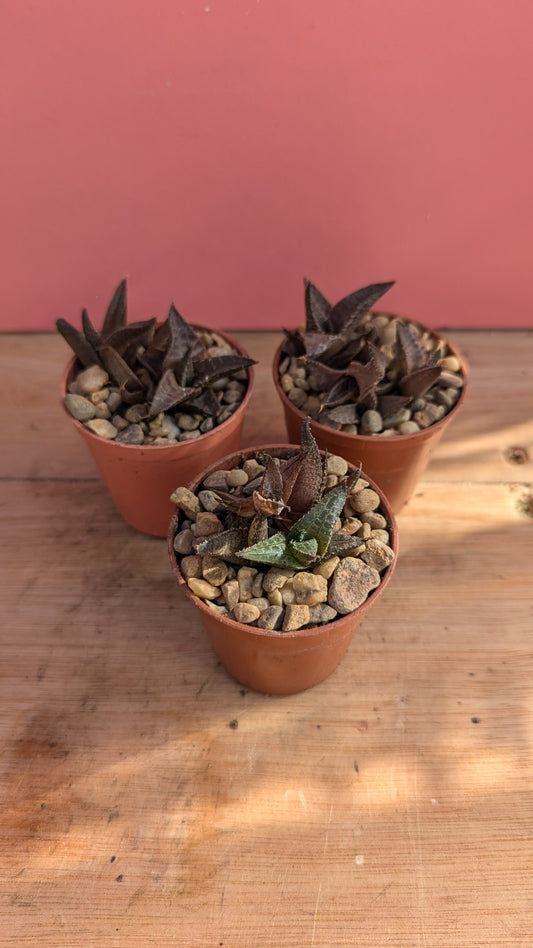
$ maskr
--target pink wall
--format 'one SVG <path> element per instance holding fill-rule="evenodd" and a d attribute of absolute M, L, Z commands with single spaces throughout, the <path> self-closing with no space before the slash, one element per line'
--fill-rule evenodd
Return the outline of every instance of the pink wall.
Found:
<path fill-rule="evenodd" d="M 58 314 L 76 320 L 83 304 L 98 321 L 116 283 L 129 274 L 131 318 L 165 313 L 172 298 L 187 318 L 229 328 L 294 326 L 302 317 L 302 276 L 310 276 L 332 300 L 366 283 L 395 277 L 399 285 L 386 297 L 387 305 L 434 326 L 533 326 L 530 301 L 533 144 L 531 116 L 533 3 L 529 0 L 191 0 L 6 0 L 2 8 L 0 196 L 1 234 L 0 326 L 9 329 L 49 329 Z"/>

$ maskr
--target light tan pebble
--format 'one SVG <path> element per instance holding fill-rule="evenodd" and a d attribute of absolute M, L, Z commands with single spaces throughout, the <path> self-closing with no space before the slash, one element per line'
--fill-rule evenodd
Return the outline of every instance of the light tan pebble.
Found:
<path fill-rule="evenodd" d="M 182 558 L 180 562 L 180 570 L 185 579 L 197 578 L 198 579 L 202 578 L 202 557 L 195 555 L 187 555 Z"/>
<path fill-rule="evenodd" d="M 357 425 L 353 424 L 343 424 L 341 429 L 343 433 L 354 435 L 358 435 L 358 429 Z"/>
<path fill-rule="evenodd" d="M 382 529 L 372 529 L 371 538 L 377 540 L 378 540 L 388 546 L 390 542 L 390 536 L 389 531 Z"/>
<path fill-rule="evenodd" d="M 221 508 L 221 502 L 216 493 L 209 490 L 203 490 L 198 492 L 198 496 L 201 505 L 204 510 L 214 513 Z"/>
<path fill-rule="evenodd" d="M 452 388 L 438 389 L 434 394 L 435 402 L 438 404 L 444 405 L 445 408 L 450 410 L 458 399 L 460 393 L 458 389 Z"/>
<path fill-rule="evenodd" d="M 358 513 L 368 512 L 378 508 L 380 501 L 379 494 L 375 491 L 369 488 L 365 488 L 350 494 L 350 503 L 353 509 Z"/>
<path fill-rule="evenodd" d="M 219 490 L 227 490 L 228 486 L 227 479 L 228 471 L 224 470 L 219 470 L 212 473 L 206 477 L 203 483 L 203 486 L 208 489 Z"/>
<path fill-rule="evenodd" d="M 283 601 L 280 588 L 276 588 L 269 592 L 268 595 L 269 604 L 279 606 L 283 606 Z"/>
<path fill-rule="evenodd" d="M 413 434 L 420 430 L 419 425 L 415 421 L 411 420 L 402 423 L 398 426 L 398 430 L 400 434 L 406 435 Z"/>
<path fill-rule="evenodd" d="M 363 561 L 375 569 L 379 572 L 388 566 L 394 559 L 394 551 L 388 546 L 377 539 L 372 537 L 365 543 L 365 551 L 359 556 Z"/>
<path fill-rule="evenodd" d="M 303 390 L 306 394 L 309 389 L 309 385 L 308 381 L 304 378 L 298 378 L 294 380 L 294 384 L 296 388 L 301 388 L 299 389 Z"/>
<path fill-rule="evenodd" d="M 206 433 L 214 428 L 215 423 L 213 418 L 207 416 L 201 423 L 198 430 L 202 433 Z"/>
<path fill-rule="evenodd" d="M 199 429 L 188 431 L 183 431 L 179 436 L 178 441 L 181 443 L 191 441 L 201 437 L 201 433 Z"/>
<path fill-rule="evenodd" d="M 194 594 L 203 599 L 215 600 L 220 594 L 220 588 L 215 586 L 203 579 L 191 578 L 187 581 L 189 588 Z"/>
<path fill-rule="evenodd" d="M 287 372 L 281 376 L 280 380 L 280 384 L 283 391 L 287 394 L 293 389 L 294 383 L 292 378 Z"/>
<path fill-rule="evenodd" d="M 182 431 L 189 431 L 196 430 L 202 420 L 202 416 L 197 414 L 181 413 L 177 413 L 175 416 L 176 423 Z"/>
<path fill-rule="evenodd" d="M 255 598 L 261 598 L 263 591 L 263 583 L 264 573 L 258 572 L 256 576 L 253 578 L 252 587 L 252 596 Z"/>
<path fill-rule="evenodd" d="M 438 384 L 445 387 L 450 387 L 459 389 L 464 386 L 464 379 L 461 374 L 444 371 L 446 372 L 442 372 L 438 380 Z"/>
<path fill-rule="evenodd" d="M 170 495 L 170 501 L 183 511 L 186 517 L 191 521 L 195 521 L 200 509 L 200 502 L 197 496 L 186 487 L 179 487 Z"/>
<path fill-rule="evenodd" d="M 260 613 L 264 612 L 269 606 L 270 604 L 267 598 L 261 597 L 254 597 L 248 601 L 249 604 L 254 606 L 258 609 Z"/>
<path fill-rule="evenodd" d="M 288 604 L 285 609 L 285 613 L 282 626 L 282 632 L 296 631 L 309 623 L 310 619 L 310 613 L 309 606 L 305 604 Z"/>
<path fill-rule="evenodd" d="M 330 455 L 327 460 L 327 470 L 328 474 L 333 474 L 340 478 L 344 477 L 348 471 L 348 464 L 344 458 L 336 455 Z"/>
<path fill-rule="evenodd" d="M 360 427 L 362 434 L 373 434 L 381 431 L 383 427 L 383 422 L 381 414 L 377 411 L 369 409 L 362 414 Z"/>
<path fill-rule="evenodd" d="M 290 375 L 293 379 L 305 379 L 306 373 L 305 366 L 295 357 L 293 357 L 288 371 Z"/>
<path fill-rule="evenodd" d="M 313 416 L 319 412 L 321 404 L 320 400 L 317 396 L 309 395 L 302 406 L 302 409 L 306 411 L 309 415 Z"/>
<path fill-rule="evenodd" d="M 302 407 L 306 399 L 306 393 L 301 388 L 295 387 L 288 392 L 288 397 L 292 404 L 293 404 L 298 408 Z"/>
<path fill-rule="evenodd" d="M 339 532 L 342 528 L 343 524 L 343 520 L 339 517 L 335 522 L 334 527 L 334 532 Z"/>
<path fill-rule="evenodd" d="M 413 416 L 413 419 L 421 429 L 425 429 L 429 427 L 445 415 L 445 407 L 442 405 L 436 405 L 429 402 L 423 410 L 415 412 Z"/>
<path fill-rule="evenodd" d="M 205 600 L 208 607 L 219 615 L 227 617 L 229 616 L 228 609 L 224 605 L 220 604 L 214 602 L 209 600 Z"/>
<path fill-rule="evenodd" d="M 105 419 L 94 418 L 86 423 L 86 425 L 92 432 L 98 436 L 108 440 L 112 440 L 117 437 L 118 432 L 114 425 L 110 421 Z"/>
<path fill-rule="evenodd" d="M 94 418 L 96 411 L 95 407 L 88 399 L 81 395 L 68 393 L 64 399 L 64 405 L 70 415 L 80 422 L 88 422 Z"/>
<path fill-rule="evenodd" d="M 129 422 L 125 418 L 118 414 L 114 414 L 111 419 L 112 422 L 119 432 L 125 430 L 129 426 Z"/>
<path fill-rule="evenodd" d="M 287 373 L 290 366 L 290 357 L 286 356 L 288 357 L 281 358 L 279 364 L 279 375 L 283 375 Z"/>
<path fill-rule="evenodd" d="M 279 605 L 270 605 L 263 611 L 262 611 L 257 621 L 257 627 L 267 630 L 276 631 L 280 629 L 283 623 L 284 611 L 283 607 Z"/>
<path fill-rule="evenodd" d="M 338 484 L 338 479 L 337 475 L 333 474 L 328 474 L 325 481 L 325 489 L 332 488 Z"/>
<path fill-rule="evenodd" d="M 196 535 L 199 537 L 205 537 L 214 535 L 223 532 L 224 528 L 222 523 L 218 517 L 212 512 L 200 510 L 197 514 L 196 519 Z"/>
<path fill-rule="evenodd" d="M 250 567 L 240 567 L 237 572 L 237 579 L 239 584 L 240 598 L 241 602 L 245 602 L 253 598 L 253 582 L 254 578 L 257 573 L 257 569 Z"/>
<path fill-rule="evenodd" d="M 166 446 L 178 443 L 175 438 L 165 437 L 157 437 L 153 439 L 152 444 L 161 446 L 166 445 Z"/>
<path fill-rule="evenodd" d="M 459 373 L 461 370 L 461 363 L 458 357 L 453 355 L 449 355 L 440 359 L 438 364 L 441 366 L 443 370 L 448 371 L 454 373 Z"/>
<path fill-rule="evenodd" d="M 130 405 L 124 413 L 125 420 L 133 424 L 143 422 L 149 414 L 149 409 L 148 405 L 143 403 L 144 404 Z"/>
<path fill-rule="evenodd" d="M 330 584 L 328 596 L 328 604 L 342 615 L 347 614 L 360 606 L 367 598 L 372 589 L 377 588 L 380 583 L 380 576 L 379 572 L 365 563 L 358 557 L 345 557 L 341 562 L 334 573 Z"/>
<path fill-rule="evenodd" d="M 285 605 L 294 604 L 296 601 L 296 594 L 293 585 L 293 579 L 289 579 L 283 587 L 281 587 L 280 592 L 283 604 Z"/>
<path fill-rule="evenodd" d="M 203 557 L 202 572 L 203 578 L 214 586 L 220 587 L 225 581 L 227 577 L 227 564 L 220 558 L 206 553 Z"/>
<path fill-rule="evenodd" d="M 119 392 L 111 389 L 107 398 L 107 403 L 110 410 L 112 414 L 116 413 L 118 409 L 122 403 L 122 399 Z"/>
<path fill-rule="evenodd" d="M 218 413 L 216 417 L 217 424 L 221 424 L 231 417 L 233 410 L 233 406 L 227 406 L 224 410 Z"/>
<path fill-rule="evenodd" d="M 285 585 L 287 581 L 294 576 L 294 570 L 283 567 L 271 567 L 265 575 L 263 579 L 263 588 L 266 592 L 270 592 L 275 589 L 279 589 Z"/>
<path fill-rule="evenodd" d="M 383 419 L 383 426 L 385 429 L 397 427 L 401 423 L 410 420 L 411 416 L 411 412 L 409 408 L 404 407 L 394 413 L 394 414 Z"/>
<path fill-rule="evenodd" d="M 239 601 L 239 583 L 235 578 L 226 582 L 222 586 L 222 594 L 224 597 L 227 608 L 231 611 Z"/>
<path fill-rule="evenodd" d="M 238 487 L 243 486 L 248 483 L 248 476 L 243 469 L 237 467 L 229 471 L 227 475 L 227 481 L 228 487 Z"/>
<path fill-rule="evenodd" d="M 249 624 L 255 622 L 260 616 L 260 612 L 257 607 L 246 602 L 239 602 L 234 606 L 232 613 L 234 619 L 238 622 Z"/>
<path fill-rule="evenodd" d="M 372 530 L 371 526 L 367 523 L 361 523 L 361 525 L 357 532 L 357 536 L 365 540 L 369 539 L 371 536 Z"/>
<path fill-rule="evenodd" d="M 109 420 L 111 417 L 111 413 L 107 405 L 104 400 L 103 402 L 96 403 L 95 408 L 95 417 Z"/>
<path fill-rule="evenodd" d="M 327 600 L 328 590 L 328 581 L 323 575 L 302 571 L 295 574 L 292 581 L 297 604 L 304 604 L 311 606 Z"/>
<path fill-rule="evenodd" d="M 365 489 L 369 486 L 369 482 L 364 479 L 363 477 L 359 477 L 359 478 L 354 485 L 351 492 L 350 496 L 360 491 Z"/>
<path fill-rule="evenodd" d="M 228 384 L 230 380 L 228 376 L 223 376 L 213 381 L 210 385 L 211 389 L 216 392 L 225 390 L 225 389 Z"/>
<path fill-rule="evenodd" d="M 340 562 L 340 558 L 337 556 L 333 556 L 323 562 L 314 568 L 313 571 L 314 575 L 319 575 L 323 577 L 327 580 L 329 579 Z"/>
<path fill-rule="evenodd" d="M 265 466 L 259 463 L 253 458 L 245 460 L 243 465 L 243 469 L 247 476 L 249 480 L 253 480 L 263 474 L 265 470 Z"/>
<path fill-rule="evenodd" d="M 110 393 L 108 388 L 103 388 L 91 393 L 90 396 L 90 401 L 95 405 L 96 405 L 103 401 L 107 402 Z"/>
<path fill-rule="evenodd" d="M 382 431 L 375 433 L 374 437 L 385 438 L 395 437 L 398 433 L 398 429 L 393 427 L 382 430 Z"/>
<path fill-rule="evenodd" d="M 387 526 L 387 519 L 381 514 L 376 511 L 361 512 L 360 519 L 363 522 L 369 523 L 372 529 L 385 529 Z"/>
<path fill-rule="evenodd" d="M 359 518 L 353 517 L 347 517 L 344 521 L 341 529 L 338 533 L 349 535 L 355 535 L 361 530 L 362 526 L 362 522 Z"/>
<path fill-rule="evenodd" d="M 373 324 L 378 331 L 383 331 L 390 321 L 390 317 L 385 314 L 378 314 L 373 315 Z"/>
<path fill-rule="evenodd" d="M 76 379 L 78 390 L 82 394 L 89 395 L 106 386 L 109 381 L 109 376 L 106 370 L 98 365 L 93 365 L 88 367 L 79 373 Z"/>
<path fill-rule="evenodd" d="M 310 622 L 314 625 L 319 625 L 333 621 L 337 616 L 337 611 L 325 603 L 321 603 L 310 607 Z"/>
<path fill-rule="evenodd" d="M 173 543 L 173 547 L 176 552 L 183 555 L 190 555 L 193 551 L 193 535 L 190 529 L 185 529 L 176 534 Z"/>

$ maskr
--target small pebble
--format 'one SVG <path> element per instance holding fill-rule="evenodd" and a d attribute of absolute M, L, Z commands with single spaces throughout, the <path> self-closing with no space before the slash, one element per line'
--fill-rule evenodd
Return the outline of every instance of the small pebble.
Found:
<path fill-rule="evenodd" d="M 188 413 L 179 413 L 175 416 L 177 424 L 182 431 L 187 432 L 197 430 L 202 419 L 202 417 L 198 415 L 192 415 Z"/>
<path fill-rule="evenodd" d="M 337 616 L 337 611 L 326 603 L 320 603 L 310 607 L 310 622 L 314 625 L 319 625 L 333 621 Z"/>
<path fill-rule="evenodd" d="M 86 423 L 86 426 L 95 434 L 107 440 L 112 440 L 117 437 L 118 432 L 115 426 L 109 421 L 105 419 L 94 418 Z"/>
<path fill-rule="evenodd" d="M 227 478 L 228 471 L 222 470 L 218 470 L 209 475 L 203 482 L 203 486 L 208 489 L 221 490 L 226 491 L 228 487 Z"/>
<path fill-rule="evenodd" d="M 364 551 L 360 555 L 360 559 L 368 565 L 380 572 L 393 562 L 394 558 L 394 552 L 391 548 L 374 537 L 370 537 L 366 542 Z"/>
<path fill-rule="evenodd" d="M 271 567 L 265 575 L 263 579 L 263 588 L 266 592 L 270 592 L 275 589 L 279 589 L 285 585 L 287 581 L 294 576 L 294 570 L 288 568 L 278 567 Z"/>
<path fill-rule="evenodd" d="M 229 471 L 227 475 L 227 481 L 228 487 L 238 487 L 243 486 L 248 483 L 248 476 L 245 471 L 239 468 L 236 468 Z"/>
<path fill-rule="evenodd" d="M 240 567 L 237 572 L 237 579 L 239 584 L 240 598 L 241 602 L 245 602 L 253 598 L 253 579 L 257 573 L 257 569 L 250 567 Z"/>
<path fill-rule="evenodd" d="M 111 417 L 111 413 L 105 401 L 95 403 L 95 417 L 109 420 Z"/>
<path fill-rule="evenodd" d="M 217 598 L 220 594 L 220 589 L 214 586 L 205 580 L 203 579 L 189 578 L 187 582 L 190 590 L 197 596 L 203 599 L 208 599 L 212 600 Z"/>
<path fill-rule="evenodd" d="M 311 606 L 327 600 L 328 592 L 328 581 L 323 575 L 302 571 L 296 573 L 292 581 L 295 597 L 296 604 L 304 604 Z"/>
<path fill-rule="evenodd" d="M 334 556 L 320 564 L 313 569 L 314 574 L 323 576 L 327 580 L 329 580 L 340 562 L 339 556 Z"/>
<path fill-rule="evenodd" d="M 368 410 L 362 415 L 360 429 L 363 434 L 373 434 L 381 431 L 383 427 L 383 422 L 380 412 L 373 410 Z"/>
<path fill-rule="evenodd" d="M 176 534 L 173 542 L 173 546 L 175 551 L 182 555 L 187 555 L 193 553 L 193 535 L 190 529 L 185 529 Z"/>
<path fill-rule="evenodd" d="M 328 474 L 333 474 L 340 478 L 344 477 L 348 471 L 348 464 L 344 458 L 334 455 L 330 455 L 327 460 L 327 470 Z"/>
<path fill-rule="evenodd" d="M 197 537 L 206 537 L 223 532 L 224 528 L 222 523 L 218 517 L 212 512 L 199 510 L 196 516 L 196 533 Z"/>
<path fill-rule="evenodd" d="M 127 424 L 127 426 L 118 432 L 115 440 L 120 443 L 138 445 L 144 443 L 144 434 L 140 424 Z"/>
<path fill-rule="evenodd" d="M 249 480 L 253 480 L 263 474 L 265 470 L 265 466 L 259 463 L 254 459 L 247 459 L 243 465 L 243 469 L 247 476 Z"/>
<path fill-rule="evenodd" d="M 201 433 L 199 429 L 188 431 L 184 431 L 180 434 L 178 439 L 180 443 L 194 440 L 200 437 Z"/>
<path fill-rule="evenodd" d="M 95 417 L 96 411 L 95 406 L 87 399 L 81 395 L 73 394 L 67 394 L 64 398 L 64 403 L 65 407 L 72 417 L 81 422 L 87 422 L 91 420 Z"/>
<path fill-rule="evenodd" d="M 109 390 L 108 388 L 103 388 L 91 393 L 90 396 L 90 400 L 95 406 L 101 402 L 108 402 Z M 111 410 L 108 404 L 108 408 L 111 412 Z"/>
<path fill-rule="evenodd" d="M 267 598 L 261 597 L 254 598 L 248 601 L 249 604 L 254 606 L 258 609 L 261 614 L 268 608 L 270 604 Z"/>
<path fill-rule="evenodd" d="M 304 604 L 289 604 L 286 607 L 282 628 L 282 632 L 295 631 L 310 623 L 310 613 L 309 606 Z"/>
<path fill-rule="evenodd" d="M 195 521 L 200 509 L 200 502 L 197 496 L 186 487 L 179 487 L 171 494 L 170 501 L 182 510 L 188 519 Z"/>
<path fill-rule="evenodd" d="M 231 611 L 239 601 L 239 584 L 237 580 L 234 579 L 226 582 L 222 585 L 222 594 L 225 600 L 227 608 Z"/>
<path fill-rule="evenodd" d="M 411 420 L 410 421 L 402 422 L 398 427 L 399 433 L 404 435 L 413 434 L 419 431 L 420 429 L 419 425 L 415 421 Z"/>
<path fill-rule="evenodd" d="M 206 553 L 203 557 L 202 572 L 203 578 L 213 586 L 220 587 L 226 581 L 228 570 L 226 563 L 220 558 Z M 191 540 L 192 542 L 192 533 Z"/>
<path fill-rule="evenodd" d="M 147 404 L 138 404 L 136 405 L 132 405 L 128 407 L 124 414 L 125 419 L 130 423 L 135 424 L 145 420 L 149 415 L 149 408 Z"/>
<path fill-rule="evenodd" d="M 122 399 L 119 392 L 111 390 L 107 398 L 107 404 L 112 414 L 117 412 L 122 403 Z"/>
<path fill-rule="evenodd" d="M 364 603 L 370 592 L 380 584 L 380 573 L 357 558 L 351 557 L 345 557 L 338 566 L 334 574 L 330 585 L 328 597 L 328 604 L 343 616 L 354 610 Z"/>
<path fill-rule="evenodd" d="M 107 385 L 109 378 L 107 371 L 98 365 L 93 365 L 88 367 L 80 372 L 76 379 L 78 390 L 81 394 L 89 395 L 97 391 Z"/>
<path fill-rule="evenodd" d="M 233 609 L 233 616 L 236 621 L 246 624 L 249 624 L 256 621 L 260 616 L 260 612 L 257 607 L 246 602 L 238 602 Z"/>
<path fill-rule="evenodd" d="M 357 512 L 365 512 L 372 511 L 378 508 L 380 501 L 378 493 L 368 487 L 351 493 L 349 498 L 351 507 Z"/>
<path fill-rule="evenodd" d="M 127 428 L 129 424 L 124 417 L 118 414 L 114 414 L 111 419 L 112 422 L 119 432 Z"/>
<path fill-rule="evenodd" d="M 278 605 L 270 605 L 263 611 L 262 611 L 257 621 L 257 627 L 267 630 L 279 630 L 282 624 L 284 615 L 284 610 L 282 606 Z"/>
<path fill-rule="evenodd" d="M 281 591 L 278 587 L 269 592 L 268 595 L 268 600 L 271 605 L 283 606 L 283 600 L 281 595 Z"/>
<path fill-rule="evenodd" d="M 221 508 L 221 502 L 218 497 L 217 494 L 209 490 L 203 490 L 198 492 L 198 497 L 204 510 L 214 513 Z"/>
<path fill-rule="evenodd" d="M 202 578 L 202 557 L 198 555 L 186 555 L 181 560 L 179 565 L 182 574 L 186 580 L 193 578 Z"/>

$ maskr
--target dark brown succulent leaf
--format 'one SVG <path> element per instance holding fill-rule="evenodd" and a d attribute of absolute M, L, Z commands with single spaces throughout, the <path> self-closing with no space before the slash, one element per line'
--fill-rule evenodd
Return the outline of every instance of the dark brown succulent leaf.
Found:
<path fill-rule="evenodd" d="M 156 318 L 135 322 L 120 328 L 110 334 L 106 341 L 106 345 L 112 348 L 128 362 L 127 354 L 130 349 L 136 351 L 137 347 L 142 346 L 148 346 L 153 336 L 153 332 L 156 324 Z"/>
<path fill-rule="evenodd" d="M 315 285 L 305 277 L 304 279 L 304 294 L 306 318 L 305 333 L 312 333 L 316 332 L 321 333 L 327 332 L 329 328 L 328 321 L 332 306 Z"/>
<path fill-rule="evenodd" d="M 267 539 L 269 530 L 268 514 L 258 511 L 252 521 L 247 534 L 246 547 Z"/>
<path fill-rule="evenodd" d="M 215 393 L 212 389 L 207 388 L 198 395 L 187 400 L 186 404 L 188 409 L 199 412 L 207 417 L 215 417 L 220 409 L 221 406 Z"/>
<path fill-rule="evenodd" d="M 333 306 L 330 317 L 331 328 L 335 332 L 343 332 L 347 335 L 352 332 L 359 322 L 369 311 L 374 304 L 394 285 L 394 280 L 390 282 L 371 284 L 356 291 L 343 298 Z"/>
<path fill-rule="evenodd" d="M 303 334 L 303 341 L 305 349 L 305 357 L 309 360 L 319 360 L 326 363 L 342 352 L 346 344 L 346 339 L 342 336 L 323 333 L 311 333 L 307 332 Z"/>
<path fill-rule="evenodd" d="M 277 517 L 282 513 L 286 506 L 282 499 L 279 500 L 265 497 L 258 491 L 253 491 L 253 497 L 254 505 L 257 512 L 267 517 Z M 257 543 L 257 540 L 252 541 Z"/>
<path fill-rule="evenodd" d="M 173 303 L 169 311 L 167 322 L 170 337 L 163 365 L 164 370 L 172 368 L 187 356 L 205 356 L 205 350 L 196 332 L 179 313 Z"/>
<path fill-rule="evenodd" d="M 127 288 L 126 281 L 124 278 L 116 289 L 106 312 L 103 323 L 101 333 L 102 342 L 106 343 L 111 335 L 126 324 L 127 300 Z"/>
<path fill-rule="evenodd" d="M 355 399 L 357 391 L 357 384 L 355 378 L 343 374 L 323 397 L 322 402 L 322 408 L 327 409 L 344 404 Z"/>
<path fill-rule="evenodd" d="M 229 562 L 242 563 L 242 560 L 235 554 L 247 544 L 248 530 L 245 528 L 234 527 L 217 534 L 204 538 L 198 538 L 194 544 L 196 552 L 202 555 L 209 554 L 220 557 Z"/>
<path fill-rule="evenodd" d="M 167 369 L 163 374 L 158 384 L 151 403 L 150 410 L 151 414 L 156 414 L 167 411 L 175 406 L 192 398 L 200 394 L 200 389 L 196 387 L 183 387 L 177 382 L 172 369 Z"/>
<path fill-rule="evenodd" d="M 423 396 L 439 378 L 441 374 L 441 369 L 437 366 L 427 366 L 413 372 L 399 381 L 399 386 L 401 393 L 411 399 L 415 399 Z"/>
<path fill-rule="evenodd" d="M 349 404 L 341 405 L 328 411 L 328 418 L 332 421 L 341 424 L 353 424 L 357 423 L 358 417 L 357 406 L 353 403 Z"/>
<path fill-rule="evenodd" d="M 253 518 L 257 512 L 255 506 L 253 496 L 244 496 L 236 493 L 232 493 L 213 488 L 212 490 L 220 501 L 224 509 L 241 518 L 248 519 Z"/>
<path fill-rule="evenodd" d="M 82 329 L 86 339 L 96 351 L 101 342 L 100 335 L 94 326 L 89 316 L 87 309 L 82 309 Z"/>
<path fill-rule="evenodd" d="M 346 374 L 354 378 L 357 383 L 358 393 L 357 400 L 360 401 L 366 398 L 370 392 L 374 391 L 375 387 L 383 378 L 385 374 L 387 363 L 387 359 L 383 352 L 378 348 L 369 343 L 366 348 L 367 361 L 361 362 L 354 361 L 345 369 Z"/>
<path fill-rule="evenodd" d="M 63 318 L 56 319 L 56 327 L 68 344 L 82 365 L 86 367 L 97 364 L 102 365 L 101 361 L 93 347 L 88 341 L 83 334 Z"/>
<path fill-rule="evenodd" d="M 147 392 L 144 388 L 140 388 L 133 381 L 129 380 L 124 383 L 120 388 L 120 395 L 123 402 L 130 405 L 145 403 L 147 396 Z"/>
<path fill-rule="evenodd" d="M 135 373 L 120 355 L 111 346 L 102 346 L 99 350 L 99 355 L 102 362 L 110 377 L 117 386 L 121 387 L 127 384 L 132 393 L 135 389 L 143 390 L 142 384 Z"/>
<path fill-rule="evenodd" d="M 400 377 L 408 376 L 413 372 L 423 366 L 426 361 L 426 356 L 415 335 L 404 322 L 397 320 L 397 361 L 398 373 Z"/>
<path fill-rule="evenodd" d="M 282 349 L 282 355 L 299 357 L 305 354 L 305 348 L 301 331 L 299 329 L 295 330 L 291 330 L 283 329 L 285 340 Z"/>
<path fill-rule="evenodd" d="M 283 502 L 283 481 L 278 460 L 268 455 L 264 460 L 266 463 L 266 468 L 261 481 L 261 489 L 260 493 L 265 499 Z"/>
<path fill-rule="evenodd" d="M 305 417 L 302 428 L 299 454 L 290 461 L 286 462 L 282 469 L 282 475 L 284 486 L 284 500 L 293 511 L 306 511 L 320 499 L 323 486 L 323 468 L 324 464 L 317 444 L 311 432 L 309 417 Z M 285 497 L 285 486 L 290 479 L 292 481 L 289 496 Z"/>
<path fill-rule="evenodd" d="M 389 418 L 408 405 L 410 398 L 402 395 L 388 394 L 378 395 L 378 401 L 377 406 L 379 411 L 383 418 Z"/>
<path fill-rule="evenodd" d="M 137 363 L 142 366 L 147 370 L 154 381 L 158 381 L 162 374 L 162 368 L 164 356 L 164 351 L 151 345 L 145 352 L 141 353 L 137 356 Z"/>
<path fill-rule="evenodd" d="M 205 359 L 198 359 L 193 362 L 193 384 L 202 384 L 202 385 L 256 364 L 256 360 L 236 354 L 236 355 L 229 354 Z"/>

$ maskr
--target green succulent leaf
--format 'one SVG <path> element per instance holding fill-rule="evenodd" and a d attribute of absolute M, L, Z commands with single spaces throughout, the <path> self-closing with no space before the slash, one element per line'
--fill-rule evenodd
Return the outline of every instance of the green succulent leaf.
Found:
<path fill-rule="evenodd" d="M 242 557 L 252 561 L 272 565 L 284 566 L 293 569 L 300 570 L 305 568 L 305 564 L 301 563 L 291 551 L 286 535 L 282 533 L 275 533 L 272 536 L 253 545 L 240 550 L 238 554 Z"/>
<path fill-rule="evenodd" d="M 298 541 L 288 541 L 288 548 L 301 563 L 306 566 L 318 559 L 318 541 L 314 538 Z"/>
<path fill-rule="evenodd" d="M 288 534 L 288 540 L 292 542 L 299 542 L 314 538 L 317 543 L 318 556 L 322 557 L 326 554 L 338 518 L 344 506 L 348 494 L 356 482 L 360 474 L 360 469 L 347 479 L 339 484 L 330 491 L 294 524 Z"/>

